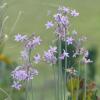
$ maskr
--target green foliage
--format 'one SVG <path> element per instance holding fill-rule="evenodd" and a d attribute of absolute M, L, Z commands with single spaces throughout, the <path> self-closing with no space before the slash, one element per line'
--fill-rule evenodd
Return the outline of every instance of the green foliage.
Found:
<path fill-rule="evenodd" d="M 94 80 L 96 72 L 96 64 L 98 52 L 97 54 L 97 48 L 95 47 L 93 47 L 89 49 L 89 58 L 94 62 L 89 64 L 88 65 L 88 77 L 90 80 Z"/>

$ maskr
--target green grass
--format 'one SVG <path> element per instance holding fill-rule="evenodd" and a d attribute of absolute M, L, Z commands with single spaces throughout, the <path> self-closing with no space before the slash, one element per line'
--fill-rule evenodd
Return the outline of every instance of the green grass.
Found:
<path fill-rule="evenodd" d="M 6 9 L 5 10 L 5 15 L 9 16 L 9 19 L 8 19 L 4 28 L 4 32 L 9 35 L 4 51 L 4 54 L 10 55 L 11 59 L 12 59 L 15 61 L 19 61 L 19 51 L 21 50 L 21 46 L 15 42 L 14 41 L 14 35 L 18 33 L 25 33 L 30 34 L 33 32 L 34 32 L 42 37 L 43 41 L 43 42 L 42 46 L 35 50 L 37 51 L 33 52 L 36 53 L 38 50 L 42 55 L 43 50 L 47 49 L 50 44 L 52 43 L 52 39 L 54 39 L 54 35 L 53 35 L 52 31 L 47 31 L 44 26 L 48 19 L 48 18 L 47 14 L 48 10 L 52 10 L 52 14 L 60 4 L 61 3 L 69 7 L 77 9 L 80 13 L 80 16 L 77 18 L 75 18 L 72 20 L 73 24 L 73 28 L 77 30 L 79 33 L 80 34 L 85 35 L 88 37 L 88 41 L 86 44 L 86 45 L 88 48 L 93 47 L 93 46 L 97 48 L 98 52 L 97 69 L 97 73 L 96 78 L 97 84 L 100 84 L 99 76 L 100 74 L 100 67 L 99 69 L 100 61 L 100 52 L 99 54 L 100 48 L 99 42 L 100 40 L 100 0 L 5 0 L 8 4 Z M 40 97 L 42 96 L 47 97 L 42 99 L 44 100 L 52 100 L 48 98 L 52 96 L 50 95 L 53 95 L 52 90 L 50 86 L 52 84 L 48 84 L 50 79 L 51 81 L 53 78 L 52 72 L 52 68 L 49 66 L 43 63 L 36 68 L 38 69 L 40 74 L 39 75 L 38 77 L 34 79 L 34 87 L 38 87 L 39 89 L 39 95 L 41 95 L 39 98 L 38 96 L 38 100 L 42 100 Z M 22 12 L 21 16 L 13 32 L 11 30 L 18 15 L 19 11 L 23 11 Z M 48 88 L 44 89 L 43 87 L 45 83 L 46 84 L 48 85 Z M 42 89 L 46 90 L 43 93 Z M 45 92 L 48 91 L 47 93 Z"/>

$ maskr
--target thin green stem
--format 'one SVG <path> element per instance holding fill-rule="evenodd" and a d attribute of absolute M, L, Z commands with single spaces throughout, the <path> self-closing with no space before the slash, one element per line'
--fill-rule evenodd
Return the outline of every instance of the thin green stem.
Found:
<path fill-rule="evenodd" d="M 80 83 L 80 75 L 79 77 L 80 73 L 80 67 L 81 61 L 79 61 L 78 67 L 79 65 L 78 70 L 78 74 L 79 72 L 78 79 L 77 91 L 76 96 L 77 94 L 76 99 L 77 100 L 78 100 L 79 94 L 79 89 L 80 85 L 79 87 Z"/>
<path fill-rule="evenodd" d="M 61 81 L 62 75 L 62 64 L 60 59 L 58 58 L 58 98 L 59 96 L 58 100 L 62 100 L 62 83 L 61 85 L 62 79 Z M 59 58 L 61 54 L 61 40 L 59 38 L 58 43 L 58 56 Z"/>
<path fill-rule="evenodd" d="M 85 73 L 84 71 L 85 78 L 85 82 L 84 95 L 84 99 L 86 100 L 86 96 L 87 88 L 86 90 L 87 82 L 87 68 L 86 70 L 87 65 L 85 63 L 84 69 L 85 67 Z"/>
<path fill-rule="evenodd" d="M 74 99 L 73 88 L 73 84 L 72 75 L 71 78 L 71 90 L 72 100 Z"/>
<path fill-rule="evenodd" d="M 55 84 L 54 93 L 55 95 L 54 96 L 55 100 L 57 100 L 57 88 L 56 75 L 56 70 L 54 65 L 52 65 L 53 72 L 54 76 L 54 80 Z"/>

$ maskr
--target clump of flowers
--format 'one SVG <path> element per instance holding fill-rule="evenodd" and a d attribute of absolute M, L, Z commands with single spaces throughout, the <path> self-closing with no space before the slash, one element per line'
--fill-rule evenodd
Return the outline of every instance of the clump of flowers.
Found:
<path fill-rule="evenodd" d="M 49 50 L 44 52 L 44 58 L 47 63 L 52 64 L 56 64 L 57 59 L 55 55 L 55 54 L 57 51 L 57 47 L 50 47 L 50 49 Z"/>
<path fill-rule="evenodd" d="M 80 84 L 80 80 L 78 79 L 84 79 L 84 84 L 83 88 L 81 88 L 85 100 L 86 99 L 88 98 L 87 90 L 88 92 L 87 85 L 88 84 L 87 82 L 88 80 L 86 79 L 87 75 L 86 69 L 86 65 L 93 62 L 93 61 L 90 60 L 89 55 L 89 51 L 85 48 L 83 44 L 87 39 L 87 38 L 83 36 L 81 37 L 78 36 L 78 32 L 76 30 L 72 30 L 71 25 L 71 18 L 75 17 L 74 18 L 79 16 L 79 11 L 78 13 L 75 9 L 71 9 L 67 7 L 62 6 L 57 9 L 57 13 L 52 16 L 52 19 L 54 20 L 48 21 L 47 21 L 46 25 L 45 23 L 46 29 L 54 28 L 54 32 L 56 36 L 57 40 L 57 46 L 55 50 L 53 48 L 54 52 L 51 52 L 51 48 L 46 52 L 44 54 L 45 61 L 48 63 L 55 64 L 57 64 L 58 72 L 57 86 L 56 91 L 58 94 L 56 95 L 63 95 L 62 97 L 66 95 L 65 88 L 66 84 L 68 85 L 69 83 L 70 87 L 70 90 L 72 91 L 69 91 L 71 95 L 72 100 L 77 100 L 74 98 L 80 98 L 79 94 L 80 89 L 78 85 Z M 84 66 L 84 76 L 81 76 L 81 68 L 79 69 L 80 64 L 82 66 Z M 63 86 L 61 88 L 61 84 L 62 84 L 60 80 L 61 80 L 64 79 L 63 81 L 64 81 L 65 86 Z M 73 90 L 73 86 L 75 86 L 76 91 Z M 64 91 L 63 94 L 62 94 L 58 91 Z M 77 94 L 75 93 L 74 95 L 74 92 L 77 92 Z M 63 100 L 63 98 L 61 99 L 59 99 L 60 100 Z M 56 96 L 56 100 L 58 99 Z M 63 90 L 61 90 L 62 88 L 63 87 Z M 61 72 L 62 70 L 63 72 L 63 73 Z M 61 77 L 62 79 L 60 79 Z M 65 75 L 62 75 L 63 74 Z"/>
<path fill-rule="evenodd" d="M 23 62 L 22 65 L 19 66 L 12 71 L 11 75 L 13 79 L 13 83 L 12 87 L 16 88 L 16 89 L 20 90 L 21 86 L 22 88 L 22 84 L 24 81 L 28 81 L 33 79 L 34 77 L 34 76 L 38 75 L 38 71 L 33 67 L 32 62 L 34 61 L 35 63 L 39 63 L 41 58 L 39 54 L 35 55 L 31 60 L 32 53 L 31 55 L 33 49 L 34 50 L 37 46 L 41 44 L 41 40 L 39 36 L 37 37 L 36 38 L 35 34 L 33 34 L 30 36 L 19 34 L 15 36 L 15 41 L 18 42 L 22 43 L 24 49 L 23 50 L 22 52 L 21 50 L 21 57 Z"/>
<path fill-rule="evenodd" d="M 88 50 L 86 50 L 83 46 L 83 42 L 86 41 L 86 37 L 84 37 L 82 36 L 81 38 L 77 37 L 78 32 L 74 30 L 71 33 L 70 30 L 70 25 L 71 27 L 70 23 L 71 17 L 78 17 L 79 15 L 79 11 L 78 13 L 75 9 L 73 10 L 69 8 L 65 7 L 59 7 L 56 14 L 53 15 L 53 21 L 49 21 L 44 25 L 46 25 L 46 29 L 52 28 L 56 29 L 54 31 L 56 35 L 58 40 L 64 41 L 67 46 L 71 46 L 71 45 L 75 47 L 75 50 L 71 52 L 74 52 L 72 56 L 75 57 L 81 55 L 83 59 L 82 59 L 84 63 L 88 63 L 93 62 L 89 59 L 88 58 L 88 54 L 89 56 Z M 69 57 L 70 55 L 64 48 L 63 51 L 60 57 L 59 58 L 63 60 L 65 57 Z M 56 52 L 51 53 L 49 49 L 48 52 L 45 52 L 45 60 L 48 56 L 49 58 L 51 57 L 55 59 L 54 54 L 54 53 L 58 53 Z M 48 60 L 47 61 L 48 63 Z M 52 64 L 52 61 L 51 62 Z"/>

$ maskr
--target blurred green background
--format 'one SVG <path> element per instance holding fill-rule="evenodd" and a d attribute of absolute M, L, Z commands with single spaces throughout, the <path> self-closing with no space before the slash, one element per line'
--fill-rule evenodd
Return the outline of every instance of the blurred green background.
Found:
<path fill-rule="evenodd" d="M 34 55 L 36 52 L 40 52 L 42 55 L 42 52 L 48 48 L 52 43 L 52 40 L 55 39 L 55 38 L 51 29 L 49 31 L 45 29 L 45 24 L 48 20 L 52 19 L 48 16 L 48 13 L 54 14 L 59 5 L 69 6 L 67 7 L 73 8 L 79 11 L 80 12 L 80 16 L 76 18 L 73 18 L 72 22 L 73 26 L 72 24 L 73 29 L 77 30 L 79 34 L 80 35 L 84 35 L 88 37 L 88 41 L 86 43 L 86 47 L 89 48 L 94 48 L 97 50 L 96 69 L 95 81 L 96 81 L 98 88 L 99 92 L 98 93 L 99 96 L 100 88 L 100 66 L 99 68 L 100 62 L 100 36 L 100 0 L 6 0 L 2 1 L 7 3 L 7 5 L 4 11 L 4 16 L 9 16 L 9 17 L 3 29 L 3 32 L 9 36 L 7 37 L 5 47 L 2 53 L 10 57 L 11 60 L 19 64 L 21 63 L 20 59 L 20 55 L 19 51 L 22 49 L 20 44 L 16 43 L 14 40 L 14 35 L 18 33 L 29 34 L 33 33 L 34 32 L 37 34 L 35 35 L 40 35 L 43 41 L 41 46 L 36 49 L 33 53 Z M 34 94 L 34 100 L 54 100 L 54 94 L 53 90 L 54 86 L 53 75 L 52 67 L 44 63 L 40 63 L 39 65 L 33 65 L 38 69 L 39 73 L 39 76 L 35 77 L 34 80 L 34 88 L 33 86 Z M 9 81 L 8 85 L 6 84 L 2 86 L 1 84 L 0 87 L 1 88 L 2 88 L 8 92 L 10 95 L 11 93 L 12 100 L 25 100 L 25 98 L 23 98 L 24 94 L 22 89 L 22 91 L 18 93 L 17 91 L 11 89 L 10 85 L 12 84 Z M 6 77 L 8 80 L 10 77 L 10 71 L 4 74 L 3 77 Z M 7 96 L 1 96 L 4 94 L 0 92 L 0 100 L 5 100 L 3 99 Z M 14 69 L 15 66 L 11 66 L 10 69 Z M 5 68 L 6 71 L 9 68 Z M 14 91 L 13 92 L 13 93 L 10 92 Z M 17 19 L 17 24 L 16 22 Z"/>

